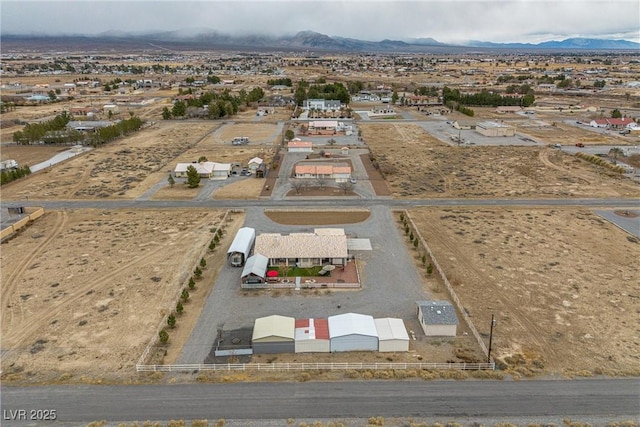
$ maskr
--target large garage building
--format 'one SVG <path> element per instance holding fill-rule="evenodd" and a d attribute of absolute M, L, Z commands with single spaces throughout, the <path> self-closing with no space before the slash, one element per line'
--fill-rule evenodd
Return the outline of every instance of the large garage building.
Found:
<path fill-rule="evenodd" d="M 295 350 L 295 318 L 276 315 L 255 319 L 252 340 L 253 354 L 282 353 L 293 353 Z"/>
<path fill-rule="evenodd" d="M 361 351 L 378 351 L 378 337 L 375 323 L 372 316 L 353 313 L 347 313 L 345 314 L 330 316 L 328 319 L 330 339 L 330 352 Z"/>

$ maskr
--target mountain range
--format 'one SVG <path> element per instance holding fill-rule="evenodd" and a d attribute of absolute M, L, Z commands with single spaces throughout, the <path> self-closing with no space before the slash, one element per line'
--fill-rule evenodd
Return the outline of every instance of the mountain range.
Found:
<path fill-rule="evenodd" d="M 356 52 L 423 52 L 467 49 L 514 50 L 573 50 L 586 51 L 623 50 L 640 52 L 640 43 L 623 40 L 618 40 L 587 38 L 571 38 L 559 41 L 548 41 L 536 44 L 526 43 L 497 43 L 478 41 L 473 41 L 460 45 L 442 43 L 432 38 L 422 38 L 403 40 L 393 40 L 371 41 L 327 35 L 311 31 L 301 31 L 294 35 L 276 37 L 256 34 L 242 35 L 231 35 L 204 28 L 192 28 L 180 30 L 148 33 L 131 33 L 112 31 L 90 36 L 84 35 L 64 35 L 60 36 L 38 35 L 20 35 L 2 34 L 2 42 L 30 39 L 54 40 L 59 43 L 82 39 L 85 43 L 96 42 L 105 42 L 165 44 L 169 48 L 192 46 L 225 49 L 256 49 L 333 51 Z"/>

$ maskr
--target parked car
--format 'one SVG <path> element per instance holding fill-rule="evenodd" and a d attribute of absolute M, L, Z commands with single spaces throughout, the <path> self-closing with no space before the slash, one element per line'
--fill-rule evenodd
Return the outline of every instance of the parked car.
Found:
<path fill-rule="evenodd" d="M 582 143 L 576 143 L 575 146 L 578 147 L 584 147 L 586 146 Z"/>
<path fill-rule="evenodd" d="M 556 143 L 552 145 L 552 149 L 553 148 L 559 149 L 562 148 L 561 144 Z"/>
<path fill-rule="evenodd" d="M 352 184 L 356 184 L 357 182 L 358 181 L 354 178 L 350 178 L 350 183 Z"/>
<path fill-rule="evenodd" d="M 623 129 L 625 130 L 621 130 L 619 133 L 623 135 L 626 135 L 631 133 L 631 130 L 629 129 Z"/>

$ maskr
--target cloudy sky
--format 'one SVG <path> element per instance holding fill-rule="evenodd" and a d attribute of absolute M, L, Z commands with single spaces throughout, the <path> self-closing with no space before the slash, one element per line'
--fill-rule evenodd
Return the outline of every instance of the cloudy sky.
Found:
<path fill-rule="evenodd" d="M 442 42 L 453 43 L 475 40 L 498 42 L 537 42 L 575 37 L 611 38 L 640 42 L 640 3 L 636 0 L 433 0 L 290 0 L 286 1 L 272 0 L 226 0 L 177 1 L 145 0 L 113 1 L 79 0 L 20 1 L 0 0 L 1 34 L 96 34 L 108 31 L 141 32 L 192 29 L 210 29 L 225 33 L 255 33 L 273 35 L 293 34 L 303 30 L 310 30 L 333 36 L 342 36 L 374 41 L 385 39 L 405 40 L 411 38 L 430 37 Z"/>

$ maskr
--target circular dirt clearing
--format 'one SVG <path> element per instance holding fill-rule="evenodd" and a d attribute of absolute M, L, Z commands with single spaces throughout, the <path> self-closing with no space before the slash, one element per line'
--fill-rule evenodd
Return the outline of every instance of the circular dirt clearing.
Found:
<path fill-rule="evenodd" d="M 318 225 L 341 224 L 348 224 L 361 222 L 367 220 L 370 215 L 370 210 L 328 211 L 272 211 L 264 211 L 266 216 L 276 223 L 287 225 Z"/>

